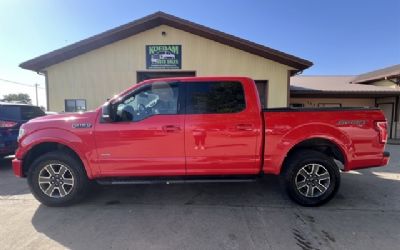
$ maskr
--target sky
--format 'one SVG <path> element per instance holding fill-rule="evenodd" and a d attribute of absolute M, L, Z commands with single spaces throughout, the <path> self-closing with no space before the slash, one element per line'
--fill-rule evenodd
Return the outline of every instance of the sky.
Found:
<path fill-rule="evenodd" d="M 234 0 L 206 0 L 196 1 L 164 0 L 132 0 L 128 1 L 116 0 L 63 0 L 0 0 L 0 98 L 7 93 L 28 93 L 36 105 L 34 84 L 38 83 L 39 105 L 46 106 L 44 83 L 44 77 L 34 72 L 18 68 L 20 63 L 59 48 L 158 11 L 162 11 L 269 47 L 312 61 L 314 65 L 302 73 L 306 75 L 355 75 L 400 63 L 400 19 L 398 15 L 400 0 Z"/>

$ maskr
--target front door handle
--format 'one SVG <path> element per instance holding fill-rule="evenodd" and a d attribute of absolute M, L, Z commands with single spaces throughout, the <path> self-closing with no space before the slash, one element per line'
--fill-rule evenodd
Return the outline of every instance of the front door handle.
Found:
<path fill-rule="evenodd" d="M 181 130 L 182 129 L 178 126 L 174 125 L 166 125 L 161 128 L 166 132 L 177 132 Z"/>
<path fill-rule="evenodd" d="M 244 131 L 252 131 L 253 129 L 253 125 L 251 124 L 237 124 L 236 127 L 237 130 Z"/>

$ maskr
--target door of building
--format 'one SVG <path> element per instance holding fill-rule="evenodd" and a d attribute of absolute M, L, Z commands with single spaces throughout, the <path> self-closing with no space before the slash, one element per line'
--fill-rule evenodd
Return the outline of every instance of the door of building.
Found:
<path fill-rule="evenodd" d="M 196 72 L 194 71 L 162 71 L 164 72 L 158 71 L 157 72 L 151 71 L 138 71 L 137 74 L 137 82 L 140 82 L 145 80 L 157 78 L 176 77 L 191 77 L 196 76 Z"/>
<path fill-rule="evenodd" d="M 394 107 L 394 103 L 380 103 L 379 102 L 378 107 L 381 108 L 385 115 L 388 125 L 389 138 L 392 138 L 392 127 L 393 121 Z"/>

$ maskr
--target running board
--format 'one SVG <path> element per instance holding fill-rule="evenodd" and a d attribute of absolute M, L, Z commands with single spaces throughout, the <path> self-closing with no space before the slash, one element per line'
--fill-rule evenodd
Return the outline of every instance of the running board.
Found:
<path fill-rule="evenodd" d="M 258 180 L 260 176 L 254 176 L 250 177 L 224 177 L 194 178 L 191 177 L 187 178 L 149 178 L 105 178 L 96 180 L 97 183 L 103 185 L 125 185 L 148 184 L 178 184 L 201 183 L 241 183 L 254 182 Z"/>

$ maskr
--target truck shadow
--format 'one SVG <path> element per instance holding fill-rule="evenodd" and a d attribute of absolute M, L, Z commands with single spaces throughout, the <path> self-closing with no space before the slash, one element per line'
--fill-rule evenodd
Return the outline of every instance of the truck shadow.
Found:
<path fill-rule="evenodd" d="M 74 249 L 97 248 L 155 248 L 166 249 L 191 248 L 190 239 L 198 243 L 197 247 L 221 248 L 212 241 L 222 232 L 227 235 L 246 226 L 242 217 L 257 218 L 262 215 L 265 222 L 271 221 L 283 230 L 291 231 L 290 224 L 294 227 L 300 223 L 315 223 L 314 217 L 325 219 L 327 214 L 343 213 L 352 218 L 354 225 L 366 223 L 363 216 L 354 216 L 354 212 L 373 213 L 387 211 L 400 211 L 400 179 L 386 179 L 374 173 L 379 171 L 387 173 L 391 176 L 400 172 L 398 167 L 381 168 L 342 174 L 342 186 L 335 199 L 320 208 L 303 208 L 289 201 L 280 185 L 279 179 L 273 176 L 267 176 L 263 182 L 249 183 L 164 185 L 148 185 L 99 187 L 82 203 L 71 207 L 61 208 L 51 208 L 40 205 L 32 218 L 32 223 L 35 229 L 68 248 Z M 262 229 L 267 233 L 278 230 L 273 227 Z M 323 223 L 338 223 L 332 214 L 332 220 Z M 376 228 L 382 227 L 378 219 Z M 198 237 L 203 243 L 197 242 Z"/>

